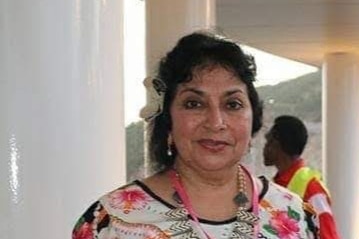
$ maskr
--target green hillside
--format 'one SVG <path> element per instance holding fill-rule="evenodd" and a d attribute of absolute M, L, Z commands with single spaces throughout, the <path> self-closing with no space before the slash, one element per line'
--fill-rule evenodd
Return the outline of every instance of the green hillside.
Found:
<path fill-rule="evenodd" d="M 321 95 L 322 90 L 321 73 L 320 71 L 314 73 L 308 74 L 289 81 L 283 82 L 273 86 L 264 86 L 258 88 L 259 95 L 263 99 L 265 108 L 265 114 L 270 114 L 270 118 L 274 118 L 281 114 L 288 114 L 297 116 L 306 121 L 321 122 L 321 104 L 322 100 Z"/>
<path fill-rule="evenodd" d="M 143 167 L 144 157 L 144 124 L 142 120 L 137 122 L 133 123 L 126 127 L 126 149 L 127 169 L 126 167 L 127 173 L 127 180 L 130 181 L 136 178 L 142 177 L 144 169 Z"/>

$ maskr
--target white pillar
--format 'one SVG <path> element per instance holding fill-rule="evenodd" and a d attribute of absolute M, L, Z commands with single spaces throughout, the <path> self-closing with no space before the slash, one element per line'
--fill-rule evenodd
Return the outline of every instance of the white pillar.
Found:
<path fill-rule="evenodd" d="M 333 210 L 336 217 L 338 229 L 342 238 L 349 239 L 355 239 L 359 238 L 359 188 L 358 184 L 359 166 L 359 62 L 359 55 L 348 53 L 333 53 L 326 55 L 323 67 L 323 88 L 324 110 L 323 114 L 324 126 L 324 156 L 326 168 L 328 186 L 331 192 L 333 204 Z"/>
<path fill-rule="evenodd" d="M 149 1 L 146 1 L 146 51 L 147 55 L 146 66 L 147 73 L 150 74 L 154 71 L 160 58 L 169 50 L 173 47 L 179 38 L 193 31 L 203 29 L 213 29 L 216 23 L 215 10 L 215 0 L 153 0 Z"/>
<path fill-rule="evenodd" d="M 114 0 L 2 0 L 0 4 L 0 175 L 0 238 L 11 239 L 35 238 L 40 239 L 58 239 L 71 238 L 71 230 L 75 221 L 90 203 L 102 194 L 123 183 L 125 176 L 122 63 L 123 22 L 122 1 Z"/>

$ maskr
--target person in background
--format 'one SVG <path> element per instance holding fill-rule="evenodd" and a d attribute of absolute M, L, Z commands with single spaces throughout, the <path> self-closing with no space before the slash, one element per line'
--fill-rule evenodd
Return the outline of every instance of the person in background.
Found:
<path fill-rule="evenodd" d="M 317 214 L 316 225 L 319 229 L 319 235 L 321 239 L 339 239 L 331 207 L 330 193 L 321 180 L 321 173 L 306 166 L 304 160 L 301 156 L 307 142 L 308 136 L 307 130 L 303 122 L 297 117 L 287 115 L 283 115 L 276 118 L 272 127 L 265 135 L 266 141 L 263 152 L 264 162 L 265 166 L 276 166 L 277 172 L 274 178 L 274 182 L 287 188 L 297 194 L 312 206 Z"/>
<path fill-rule="evenodd" d="M 240 163 L 248 152 L 251 139 L 262 126 L 262 105 L 254 86 L 256 69 L 254 59 L 244 53 L 239 45 L 224 37 L 206 32 L 195 32 L 180 39 L 175 47 L 160 61 L 157 76 L 146 78 L 144 83 L 151 95 L 148 105 L 141 111 L 141 115 L 148 123 L 150 157 L 157 169 L 153 175 L 143 179 L 134 181 L 106 194 L 90 206 L 76 224 L 73 231 L 73 239 L 100 239 L 119 238 L 134 239 L 201 238 L 284 239 L 309 238 L 308 224 L 300 197 L 262 177 L 257 179 Z"/>

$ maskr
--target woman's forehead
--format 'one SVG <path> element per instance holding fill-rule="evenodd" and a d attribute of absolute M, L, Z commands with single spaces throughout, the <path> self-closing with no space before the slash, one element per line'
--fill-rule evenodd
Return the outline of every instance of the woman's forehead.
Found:
<path fill-rule="evenodd" d="M 199 86 L 213 84 L 218 84 L 219 86 L 225 84 L 240 85 L 244 83 L 235 73 L 234 71 L 226 69 L 226 68 L 218 66 L 214 66 L 216 67 L 211 67 L 203 68 L 196 70 L 195 70 L 191 76 L 191 79 L 180 84 L 181 85 L 185 87 L 188 86 Z"/>
<path fill-rule="evenodd" d="M 190 80 L 201 78 L 203 78 L 203 76 L 209 76 L 214 75 L 220 73 L 224 73 L 231 77 L 231 78 L 235 78 L 236 80 L 240 80 L 240 78 L 236 73 L 234 70 L 229 67 L 227 67 L 217 64 L 212 64 L 208 65 L 204 65 L 196 67 L 192 70 L 192 79 Z"/>

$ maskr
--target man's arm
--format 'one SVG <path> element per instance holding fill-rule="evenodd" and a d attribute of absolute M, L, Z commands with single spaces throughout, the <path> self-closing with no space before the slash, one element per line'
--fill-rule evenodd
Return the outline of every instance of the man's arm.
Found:
<path fill-rule="evenodd" d="M 339 235 L 338 235 L 334 218 L 331 208 L 331 204 L 329 196 L 327 193 L 327 191 L 321 183 L 314 178 L 308 185 L 306 192 L 304 196 L 304 200 L 311 204 L 315 210 L 318 216 L 319 226 L 318 224 L 319 230 L 319 234 L 321 239 L 340 239 Z"/>

